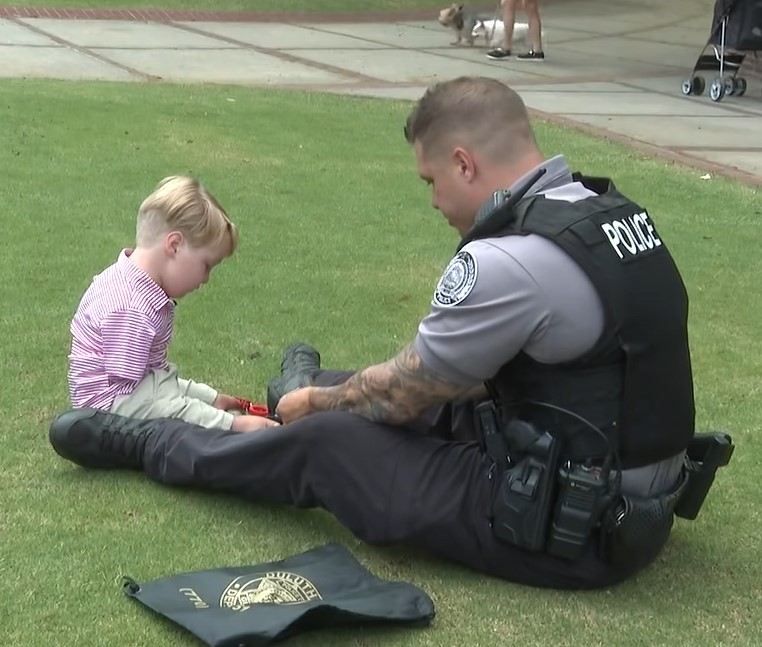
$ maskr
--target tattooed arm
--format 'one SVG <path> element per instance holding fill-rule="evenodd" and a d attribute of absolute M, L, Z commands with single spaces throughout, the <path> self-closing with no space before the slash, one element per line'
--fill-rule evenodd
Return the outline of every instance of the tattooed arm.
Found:
<path fill-rule="evenodd" d="M 416 418 L 426 410 L 451 400 L 464 399 L 474 393 L 474 388 L 455 384 L 442 379 L 425 366 L 411 344 L 406 347 L 394 358 L 384 363 L 372 366 L 357 373 L 341 384 L 329 387 L 310 387 L 285 395 L 278 407 L 278 412 L 285 422 L 319 411 L 341 410 L 355 413 L 375 421 L 393 424 L 403 424 Z"/>
<path fill-rule="evenodd" d="M 476 386 L 469 388 L 460 395 L 453 398 L 459 402 L 464 402 L 468 401 L 479 402 L 489 397 L 489 393 L 484 383 L 481 383 Z"/>

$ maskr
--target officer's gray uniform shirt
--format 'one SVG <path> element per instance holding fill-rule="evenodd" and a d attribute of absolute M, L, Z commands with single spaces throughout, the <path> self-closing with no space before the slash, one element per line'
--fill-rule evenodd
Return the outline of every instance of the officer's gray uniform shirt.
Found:
<path fill-rule="evenodd" d="M 501 367 L 522 351 L 538 362 L 553 364 L 573 360 L 592 348 L 603 331 L 605 313 L 597 291 L 586 274 L 559 246 L 536 234 L 479 239 L 465 245 L 446 268 L 436 288 L 429 312 L 420 324 L 413 347 L 426 366 L 453 383 L 469 387 L 476 386 L 495 375 Z M 526 194 L 543 194 L 546 198 L 566 202 L 574 202 L 596 194 L 574 180 L 564 157 L 560 154 L 541 165 L 547 171 Z M 682 463 L 682 452 L 674 457 L 645 467 L 622 472 L 622 486 L 625 493 L 647 496 L 668 490 L 676 480 Z M 520 187 L 537 169 L 518 180 L 512 189 Z"/>
<path fill-rule="evenodd" d="M 429 314 L 420 323 L 414 346 L 425 365 L 446 379 L 465 386 L 474 386 L 495 375 L 500 368 L 522 350 L 539 362 L 558 363 L 574 359 L 593 347 L 603 329 L 603 308 L 595 288 L 585 273 L 560 247 L 537 234 L 475 240 L 464 246 L 445 270 L 433 297 Z M 557 156 L 543 163 L 546 172 L 526 194 L 541 193 L 550 199 L 572 202 L 595 194 L 579 183 L 572 181 L 571 172 L 563 156 Z M 514 186 L 519 187 L 525 182 L 523 177 Z"/>

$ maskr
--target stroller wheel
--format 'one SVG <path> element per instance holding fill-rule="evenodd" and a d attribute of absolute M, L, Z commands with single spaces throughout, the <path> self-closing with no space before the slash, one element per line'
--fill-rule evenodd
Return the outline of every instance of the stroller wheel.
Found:
<path fill-rule="evenodd" d="M 687 79 L 682 82 L 681 90 L 684 95 L 688 96 L 693 94 L 700 95 L 704 92 L 705 84 L 703 78 L 699 77 L 694 77 L 691 79 Z"/>
<path fill-rule="evenodd" d="M 711 83 L 709 94 L 710 94 L 710 98 L 713 102 L 717 102 L 721 101 L 725 94 L 725 84 L 722 78 L 717 78 Z"/>
<path fill-rule="evenodd" d="M 737 96 L 742 96 L 745 92 L 747 88 L 747 83 L 745 78 L 739 77 L 734 80 L 734 94 Z"/>
<path fill-rule="evenodd" d="M 724 94 L 727 96 L 733 96 L 736 91 L 736 86 L 735 79 L 731 78 L 726 78 L 724 81 Z"/>

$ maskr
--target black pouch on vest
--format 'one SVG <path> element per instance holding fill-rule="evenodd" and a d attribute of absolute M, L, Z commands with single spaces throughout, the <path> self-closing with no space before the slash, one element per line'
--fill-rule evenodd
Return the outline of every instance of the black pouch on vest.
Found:
<path fill-rule="evenodd" d="M 674 522 L 674 510 L 687 485 L 687 472 L 683 470 L 675 487 L 670 493 L 653 497 L 645 498 L 620 495 L 619 501 L 608 510 L 602 523 L 601 549 L 603 558 L 616 567 L 638 567 L 651 561 L 661 549 L 667 540 Z"/>
<path fill-rule="evenodd" d="M 339 625 L 390 623 L 417 626 L 427 626 L 435 615 L 433 602 L 426 593 L 409 583 L 385 581 L 372 576 L 342 545 L 332 543 L 295 556 L 269 563 L 186 573 L 142 583 L 127 578 L 122 588 L 127 595 L 184 628 L 212 647 L 252 647 L 269 644 L 302 632 Z"/>

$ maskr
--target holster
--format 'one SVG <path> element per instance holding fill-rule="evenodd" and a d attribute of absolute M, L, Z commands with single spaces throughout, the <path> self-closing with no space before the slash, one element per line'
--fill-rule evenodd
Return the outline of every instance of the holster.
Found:
<path fill-rule="evenodd" d="M 493 532 L 497 538 L 529 551 L 543 551 L 547 538 L 550 516 L 553 510 L 556 478 L 560 457 L 560 442 L 548 432 L 539 432 L 529 423 L 513 418 L 505 429 L 501 429 L 492 403 L 485 402 L 476 407 L 476 423 L 481 432 L 482 441 L 486 451 L 493 459 L 497 468 L 495 476 L 498 480 L 491 508 Z"/>
<path fill-rule="evenodd" d="M 675 515 L 681 518 L 692 520 L 696 519 L 707 495 L 713 484 L 717 470 L 727 465 L 731 459 L 734 449 L 731 436 L 721 432 L 707 432 L 696 434 L 687 448 L 684 467 L 688 477 L 687 487 L 675 510 Z"/>

